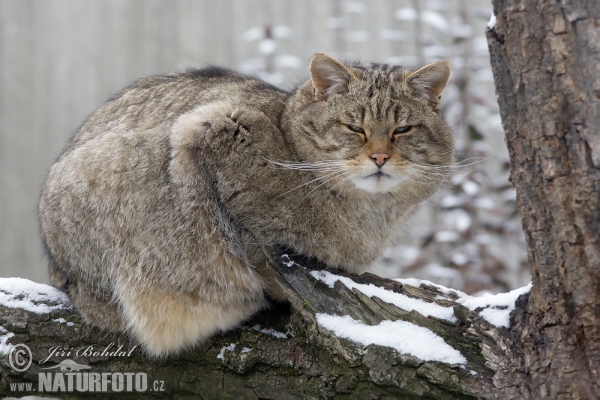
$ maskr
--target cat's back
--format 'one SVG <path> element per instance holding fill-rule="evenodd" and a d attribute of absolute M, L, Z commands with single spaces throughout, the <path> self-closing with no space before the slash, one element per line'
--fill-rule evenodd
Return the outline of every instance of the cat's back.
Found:
<path fill-rule="evenodd" d="M 239 106 L 260 109 L 269 109 L 273 111 L 269 117 L 276 120 L 282 111 L 286 92 L 259 79 L 224 68 L 210 66 L 205 68 L 191 69 L 183 72 L 152 76 L 140 79 L 111 97 L 107 102 L 92 114 L 87 119 L 77 131 L 65 150 L 65 154 L 72 147 L 108 132 L 142 132 L 162 127 L 168 128 L 182 115 L 202 105 L 226 99 Z M 281 109 L 273 105 L 281 102 Z"/>

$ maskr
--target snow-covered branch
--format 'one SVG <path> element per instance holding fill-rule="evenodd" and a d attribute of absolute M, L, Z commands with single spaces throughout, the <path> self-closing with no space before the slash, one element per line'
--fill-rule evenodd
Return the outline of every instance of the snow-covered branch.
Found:
<path fill-rule="evenodd" d="M 59 375 L 104 373 L 141 374 L 147 378 L 146 390 L 157 396 L 196 394 L 203 397 L 232 395 L 241 397 L 282 398 L 288 395 L 304 397 L 343 396 L 364 392 L 376 398 L 388 395 L 440 398 L 495 398 L 493 376 L 502 363 L 509 339 L 508 317 L 519 295 L 527 292 L 528 288 L 502 295 L 474 298 L 458 291 L 416 279 L 388 280 L 369 274 L 357 275 L 326 269 L 306 258 L 279 253 L 272 260 L 277 281 L 290 300 L 290 305 L 280 304 L 249 321 L 242 328 L 216 336 L 203 345 L 170 359 L 150 361 L 127 337 L 105 333 L 86 325 L 71 307 L 65 295 L 53 288 L 18 278 L 0 279 L 0 350 L 3 354 L 1 393 L 15 395 L 16 383 L 30 382 L 36 391 L 51 391 L 67 397 L 78 389 L 65 380 L 61 383 Z M 23 372 L 17 372 L 10 362 L 20 344 L 25 344 L 31 351 L 31 365 Z M 74 372 L 69 368 L 86 368 L 86 372 Z M 144 389 L 132 384 L 131 390 Z M 29 360 L 18 359 L 21 365 Z M 109 383 L 107 390 L 115 389 Z"/>

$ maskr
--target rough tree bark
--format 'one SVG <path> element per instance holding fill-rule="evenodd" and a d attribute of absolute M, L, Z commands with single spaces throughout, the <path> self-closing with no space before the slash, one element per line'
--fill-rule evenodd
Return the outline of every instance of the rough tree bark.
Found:
<path fill-rule="evenodd" d="M 533 278 L 533 288 L 528 301 L 516 317 L 519 322 L 514 325 L 509 362 L 494 381 L 512 398 L 593 399 L 600 397 L 600 30 L 600 4 L 597 0 L 561 1 L 531 0 L 492 0 L 498 23 L 487 33 L 501 114 L 512 165 L 511 178 L 517 192 L 517 202 L 528 244 L 528 256 Z"/>

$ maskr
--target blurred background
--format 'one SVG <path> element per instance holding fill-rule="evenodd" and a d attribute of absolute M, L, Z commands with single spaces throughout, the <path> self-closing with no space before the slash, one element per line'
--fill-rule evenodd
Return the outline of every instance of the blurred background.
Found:
<path fill-rule="evenodd" d="M 492 13 L 490 0 L 101 0 L 0 0 L 0 276 L 17 276 L 48 283 L 46 265 L 38 235 L 36 207 L 44 176 L 64 145 L 84 119 L 115 92 L 137 78 L 211 64 L 225 66 L 259 76 L 288 90 L 308 77 L 308 61 L 316 51 L 344 59 L 397 63 L 413 68 L 435 60 L 449 59 L 454 73 L 442 97 L 442 113 L 455 131 L 458 142 L 455 172 L 438 196 L 425 203 L 398 233 L 397 245 L 387 250 L 383 258 L 373 266 L 373 272 L 390 278 L 411 277 L 426 279 L 470 293 L 507 291 L 529 282 L 524 240 L 515 205 L 515 194 L 508 181 L 508 158 L 495 93 L 484 31 Z"/>

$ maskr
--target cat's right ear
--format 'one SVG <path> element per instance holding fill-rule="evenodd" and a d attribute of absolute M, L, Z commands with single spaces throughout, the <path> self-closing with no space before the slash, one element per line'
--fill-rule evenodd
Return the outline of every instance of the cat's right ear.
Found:
<path fill-rule="evenodd" d="M 446 61 L 439 61 L 428 64 L 413 72 L 408 74 L 405 78 L 409 85 L 421 93 L 425 94 L 430 103 L 435 107 L 438 105 L 442 91 L 444 90 L 449 80 L 451 73 L 450 64 Z"/>
<path fill-rule="evenodd" d="M 316 100 L 322 100 L 332 93 L 344 93 L 348 91 L 348 86 L 353 75 L 352 71 L 338 61 L 331 57 L 324 54 L 316 54 L 312 59 L 309 66 L 313 88 L 313 95 Z"/>

